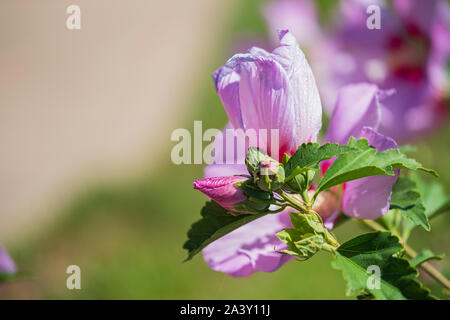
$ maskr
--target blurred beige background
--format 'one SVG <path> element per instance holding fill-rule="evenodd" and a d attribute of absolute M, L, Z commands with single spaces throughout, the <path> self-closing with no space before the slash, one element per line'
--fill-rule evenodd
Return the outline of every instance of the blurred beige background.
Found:
<path fill-rule="evenodd" d="M 45 220 L 52 206 L 63 200 L 75 186 L 81 186 L 90 179 L 113 175 L 119 177 L 126 170 L 142 166 L 150 151 L 155 150 L 151 155 L 155 160 L 164 157 L 156 151 L 169 141 L 170 133 L 182 117 L 188 112 L 186 102 L 194 94 L 192 89 L 199 70 L 206 72 L 201 66 L 210 53 L 204 48 L 214 48 L 221 37 L 216 37 L 231 5 L 231 1 L 189 0 L 144 1 L 106 0 L 49 1 L 1 0 L 0 5 L 0 139 L 1 152 L 0 173 L 0 241 L 13 237 L 17 229 L 25 230 Z M 67 30 L 66 25 L 66 9 L 71 3 L 81 7 L 81 30 Z"/>

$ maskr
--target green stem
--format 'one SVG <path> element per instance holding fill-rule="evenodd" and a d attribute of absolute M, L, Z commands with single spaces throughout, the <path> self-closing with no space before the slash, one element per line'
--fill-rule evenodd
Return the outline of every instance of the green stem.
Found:
<path fill-rule="evenodd" d="M 328 244 L 323 244 L 322 247 L 322 249 L 333 254 L 334 256 L 336 253 L 336 249 L 339 248 Z"/>
<path fill-rule="evenodd" d="M 304 190 L 301 195 L 303 200 L 304 200 L 305 204 L 307 204 L 307 206 L 310 206 L 310 201 L 309 197 L 308 192 L 307 190 Z"/>
<path fill-rule="evenodd" d="M 428 262 L 423 262 L 419 267 L 421 268 L 435 280 L 445 287 L 447 290 L 447 295 L 450 288 L 450 281 L 443 275 L 433 266 Z M 367 226 L 374 230 L 379 231 L 388 231 L 376 222 L 371 220 L 362 220 Z M 397 235 L 403 244 L 406 254 L 412 259 L 416 257 L 417 253 L 403 241 L 403 239 Z"/>
<path fill-rule="evenodd" d="M 301 204 L 296 201 L 290 197 L 285 193 L 282 190 L 279 194 L 289 205 L 303 213 L 307 213 L 308 211 L 308 209 Z"/>

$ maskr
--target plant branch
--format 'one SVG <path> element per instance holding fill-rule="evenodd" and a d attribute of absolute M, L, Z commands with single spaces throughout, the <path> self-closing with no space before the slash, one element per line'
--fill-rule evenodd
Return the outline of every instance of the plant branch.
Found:
<path fill-rule="evenodd" d="M 296 209 L 303 213 L 308 213 L 308 209 L 304 206 L 289 196 L 281 190 L 280 190 L 279 194 L 289 205 L 295 209 Z"/>

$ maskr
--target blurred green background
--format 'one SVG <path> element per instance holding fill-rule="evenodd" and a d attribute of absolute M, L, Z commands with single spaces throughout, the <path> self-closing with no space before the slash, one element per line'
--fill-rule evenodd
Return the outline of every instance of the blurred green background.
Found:
<path fill-rule="evenodd" d="M 322 253 L 307 261 L 289 263 L 273 274 L 259 273 L 243 279 L 238 279 L 210 270 L 200 255 L 188 263 L 182 263 L 187 254 L 182 248 L 190 224 L 198 219 L 205 197 L 192 189 L 193 179 L 202 177 L 203 167 L 199 165 L 173 165 L 170 159 L 170 151 L 175 143 L 170 142 L 170 137 L 161 137 L 168 141 L 164 149 L 153 151 L 164 154 L 163 160 L 158 163 L 149 160 L 149 170 L 142 170 L 141 174 L 119 181 L 102 180 L 85 187 L 74 194 L 69 202 L 58 208 L 57 220 L 40 231 L 25 235 L 18 234 L 11 243 L 5 243 L 24 275 L 0 290 L 0 298 L 105 299 L 345 299 L 345 283 L 340 273 L 330 267 L 331 256 Z M 222 38 L 221 44 L 199 72 L 200 76 L 195 86 L 196 99 L 188 102 L 190 110 L 189 116 L 178 123 L 177 127 L 192 129 L 194 120 L 203 120 L 203 128 L 222 128 L 227 122 L 226 115 L 216 94 L 210 74 L 230 56 L 232 47 L 242 34 L 266 38 L 267 30 L 260 13 L 258 1 L 241 1 L 233 10 L 230 21 L 217 36 Z M 435 133 L 435 137 L 420 142 L 418 151 L 415 155 L 425 166 L 436 169 L 441 175 L 441 182 L 450 190 L 449 146 L 450 128 L 446 127 Z M 416 230 L 411 239 L 411 244 L 415 249 L 428 248 L 434 252 L 450 254 L 448 229 L 450 221 L 447 216 L 441 216 L 432 221 L 432 233 Z M 75 264 L 81 267 L 82 289 L 69 291 L 66 287 L 66 266 Z M 341 243 L 364 230 L 350 221 L 334 230 Z M 448 258 L 435 264 L 450 277 Z M 319 1 L 323 18 L 334 1 Z M 440 295 L 440 289 L 425 277 L 423 281 L 432 288 L 435 294 Z"/>

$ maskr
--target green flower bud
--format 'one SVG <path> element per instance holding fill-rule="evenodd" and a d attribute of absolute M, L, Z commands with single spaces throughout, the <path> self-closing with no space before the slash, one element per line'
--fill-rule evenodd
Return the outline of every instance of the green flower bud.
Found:
<path fill-rule="evenodd" d="M 269 157 L 265 151 L 255 147 L 250 147 L 248 150 L 246 157 L 246 166 L 248 171 L 253 178 L 257 173 L 259 170 L 259 166 L 260 162 L 274 161 L 273 159 Z"/>
<path fill-rule="evenodd" d="M 274 191 L 278 189 L 282 186 L 284 182 L 285 176 L 284 168 L 276 161 L 273 160 L 271 161 L 260 162 L 259 167 L 257 174 L 254 178 L 255 183 L 257 184 L 259 188 L 265 191 Z"/>
<path fill-rule="evenodd" d="M 244 201 L 239 204 L 234 206 L 233 210 L 237 212 L 248 213 L 262 213 L 267 211 L 272 203 L 273 197 L 271 193 L 260 190 L 253 182 L 252 180 L 247 180 L 234 184 L 241 189 L 248 198 Z"/>
<path fill-rule="evenodd" d="M 283 186 L 285 189 L 294 192 L 302 192 L 309 189 L 310 185 L 314 178 L 316 170 L 311 169 L 309 169 L 300 174 L 299 174 L 289 181 Z"/>
<path fill-rule="evenodd" d="M 249 172 L 253 178 L 254 183 L 263 191 L 271 192 L 277 190 L 284 184 L 285 174 L 283 166 L 280 163 L 268 156 L 266 152 L 258 148 L 252 147 L 248 151 L 246 159 L 246 165 Z"/>

